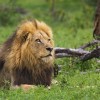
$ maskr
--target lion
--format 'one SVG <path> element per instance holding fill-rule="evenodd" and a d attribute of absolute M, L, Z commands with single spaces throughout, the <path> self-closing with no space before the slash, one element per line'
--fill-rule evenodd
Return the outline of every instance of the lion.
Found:
<path fill-rule="evenodd" d="M 11 82 L 11 86 L 21 86 L 22 84 L 33 85 L 39 85 L 50 86 L 51 84 L 53 70 L 54 64 L 54 44 L 52 31 L 50 27 L 45 23 L 37 20 L 31 20 L 33 21 L 28 20 L 26 21 L 25 21 L 18 27 L 13 35 L 9 38 L 7 40 L 1 47 L 0 52 L 0 74 L 1 72 L 0 79 L 0 84 L 2 83 L 1 81 L 5 79 L 9 79 Z M 8 78 L 5 78 L 6 77 Z"/>

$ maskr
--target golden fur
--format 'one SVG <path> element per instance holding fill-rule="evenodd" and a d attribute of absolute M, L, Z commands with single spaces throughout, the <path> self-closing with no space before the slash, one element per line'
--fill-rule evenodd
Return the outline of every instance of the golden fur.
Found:
<path fill-rule="evenodd" d="M 11 81 L 12 85 L 30 84 L 36 84 L 34 85 L 42 84 L 46 86 L 51 84 L 52 71 L 54 59 L 54 49 L 53 51 L 54 44 L 53 40 L 52 31 L 49 26 L 47 26 L 44 22 L 40 22 L 36 20 L 32 20 L 34 21 L 26 21 L 21 24 L 17 29 L 15 33 L 14 33 L 12 37 L 11 37 L 5 42 L 1 48 L 0 54 L 0 69 L 8 69 L 11 75 Z"/>

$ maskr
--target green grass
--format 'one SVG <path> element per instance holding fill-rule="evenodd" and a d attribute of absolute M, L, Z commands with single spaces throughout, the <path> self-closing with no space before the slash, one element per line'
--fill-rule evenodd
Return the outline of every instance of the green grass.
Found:
<path fill-rule="evenodd" d="M 17 98 L 17 100 L 28 100 L 26 99 L 33 100 L 99 100 L 100 98 L 99 93 L 100 95 L 100 82 L 97 80 L 100 80 L 100 78 L 99 74 L 91 73 L 93 72 L 85 74 L 80 74 L 80 72 L 76 72 L 73 76 L 72 73 L 67 73 L 63 76 L 64 75 L 59 75 L 59 81 L 58 79 L 59 84 L 57 85 L 53 85 L 51 89 L 52 90 L 49 90 L 43 87 L 42 86 L 35 89 L 36 90 L 32 90 L 25 92 L 24 93 L 21 89 L 15 90 L 11 90 L 1 89 L 0 94 L 0 100 L 15 100 L 13 99 Z"/>
<path fill-rule="evenodd" d="M 16 27 L 16 25 L 18 25 L 22 19 L 26 19 L 35 18 L 41 20 L 42 20 L 51 26 L 53 31 L 55 43 L 55 46 L 61 47 L 72 48 L 77 48 L 93 39 L 92 35 L 93 29 L 93 18 L 95 9 L 96 8 L 92 6 L 85 2 L 86 0 L 58 0 L 56 4 L 56 11 L 64 12 L 65 14 L 64 19 L 61 21 L 60 19 L 61 13 L 56 16 L 58 16 L 56 19 L 52 17 L 49 11 L 50 11 L 50 3 L 45 2 L 45 0 L 18 0 L 16 5 L 20 5 L 23 8 L 28 12 L 26 15 L 22 15 L 8 16 L 8 19 L 11 19 L 6 26 L 0 26 L 0 44 L 1 44 L 15 31 Z M 61 71 L 57 77 L 58 78 L 54 78 L 58 81 L 58 84 L 52 85 L 50 90 L 47 89 L 42 86 L 38 86 L 34 91 L 34 89 L 27 92 L 24 92 L 24 91 L 20 89 L 16 90 L 10 90 L 5 88 L 1 88 L 0 91 L 0 100 L 99 100 L 100 98 L 100 73 L 95 72 L 96 68 L 100 69 L 100 63 L 97 63 L 97 59 L 93 59 L 84 63 L 80 62 L 78 58 L 61 58 L 63 59 L 58 59 L 54 62 L 62 66 L 62 67 Z M 0 4 L 4 3 L 3 4 L 8 2 L 10 0 L 4 0 L 6 1 L 0 0 Z"/>

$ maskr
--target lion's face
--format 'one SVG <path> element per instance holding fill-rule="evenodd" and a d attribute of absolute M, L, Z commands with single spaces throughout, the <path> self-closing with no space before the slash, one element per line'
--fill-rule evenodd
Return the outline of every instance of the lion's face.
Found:
<path fill-rule="evenodd" d="M 36 30 L 38 31 L 34 31 L 36 32 L 32 35 L 31 35 L 29 40 L 26 40 L 29 42 L 28 45 L 29 43 L 28 47 L 32 57 L 33 56 L 34 56 L 36 60 L 41 61 L 47 63 L 53 62 L 52 61 L 54 58 L 54 47 L 52 38 L 48 36 L 45 32 L 41 30 Z M 27 43 L 26 41 L 25 46 Z"/>
<path fill-rule="evenodd" d="M 31 42 L 30 46 L 32 47 L 30 47 L 33 52 L 35 57 L 38 59 L 45 61 L 50 60 L 48 59 L 53 59 L 54 55 L 54 51 L 53 48 L 54 50 L 53 44 L 53 40 L 44 32 L 40 30 L 36 31 L 36 32 L 33 36 L 33 37 L 32 41 L 34 42 Z"/>
<path fill-rule="evenodd" d="M 50 64 L 50 63 L 52 64 L 54 60 L 54 45 L 52 36 L 52 32 L 51 30 L 45 23 L 36 21 L 37 22 L 33 22 L 29 21 L 21 25 L 17 31 L 15 40 L 14 41 L 12 48 L 13 49 L 13 53 L 10 54 L 13 59 L 12 62 L 13 64 L 13 62 L 20 63 L 18 62 L 23 63 L 26 65 L 30 65 L 31 67 L 35 62 L 35 64 L 40 63 L 46 63 Z"/>

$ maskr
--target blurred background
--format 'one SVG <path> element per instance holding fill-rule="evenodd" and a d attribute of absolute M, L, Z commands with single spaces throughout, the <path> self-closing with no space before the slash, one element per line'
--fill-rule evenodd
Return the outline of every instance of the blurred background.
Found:
<path fill-rule="evenodd" d="M 20 21 L 28 19 L 36 19 L 41 20 L 47 23 L 52 28 L 54 35 L 55 44 L 56 46 L 69 47 L 74 47 L 74 48 L 79 46 L 86 42 L 91 40 L 92 38 L 93 25 L 94 17 L 96 6 L 97 0 L 23 0 L 0 0 L 0 44 L 5 41 L 5 40 L 9 35 L 10 33 L 11 35 L 18 25 L 19 23 L 20 25 Z"/>

